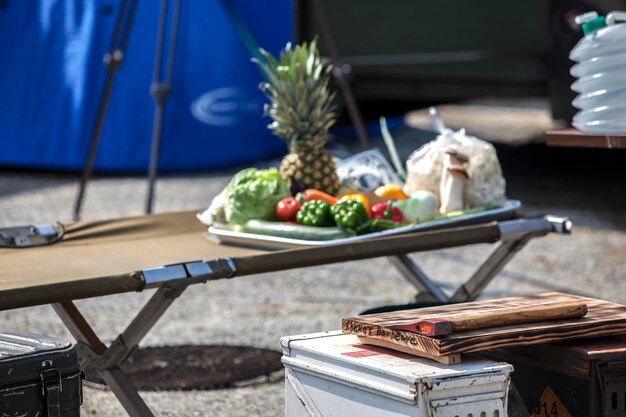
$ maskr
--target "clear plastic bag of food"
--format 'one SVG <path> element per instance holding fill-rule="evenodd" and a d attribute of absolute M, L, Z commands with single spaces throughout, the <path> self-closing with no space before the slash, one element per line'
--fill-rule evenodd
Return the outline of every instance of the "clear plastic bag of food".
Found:
<path fill-rule="evenodd" d="M 436 139 L 424 145 L 411 154 L 406 163 L 407 177 L 405 184 L 405 192 L 409 195 L 418 190 L 428 190 L 437 196 L 440 205 L 440 192 L 445 160 L 450 151 L 457 152 L 467 157 L 469 161 L 465 166 L 468 178 L 463 190 L 463 201 L 466 210 L 477 207 L 498 207 L 503 205 L 506 199 L 505 193 L 506 185 L 495 149 L 490 143 L 466 134 L 464 129 L 457 131 L 445 128 L 435 109 L 431 107 L 430 112 L 432 124 L 439 133 Z"/>

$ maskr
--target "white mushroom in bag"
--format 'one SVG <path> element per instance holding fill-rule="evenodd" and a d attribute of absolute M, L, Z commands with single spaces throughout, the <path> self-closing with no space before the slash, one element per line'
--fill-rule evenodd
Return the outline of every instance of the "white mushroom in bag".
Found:
<path fill-rule="evenodd" d="M 411 154 L 406 163 L 407 176 L 404 189 L 405 194 L 410 195 L 417 190 L 429 190 L 437 196 L 438 209 L 441 205 L 441 198 L 440 194 L 443 174 L 448 171 L 443 166 L 448 157 L 446 151 L 453 149 L 470 159 L 469 164 L 461 163 L 467 171 L 469 178 L 465 185 L 463 200 L 465 210 L 480 207 L 500 207 L 506 202 L 506 183 L 494 146 L 489 143 L 467 134 L 463 129 L 457 131 L 446 130 L 438 135 L 436 139 L 424 145 Z"/>
<path fill-rule="evenodd" d="M 445 214 L 456 211 L 463 210 L 465 206 L 463 198 L 465 186 L 469 177 L 467 170 L 465 166 L 469 161 L 468 157 L 454 150 L 448 150 L 443 166 L 443 171 L 441 176 L 440 191 L 440 197 L 441 205 L 439 211 L 441 214 Z"/>

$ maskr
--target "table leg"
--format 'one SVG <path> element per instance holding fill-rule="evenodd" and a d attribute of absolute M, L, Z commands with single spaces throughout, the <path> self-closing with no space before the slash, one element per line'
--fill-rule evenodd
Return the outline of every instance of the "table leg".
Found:
<path fill-rule="evenodd" d="M 116 367 L 104 370 L 98 370 L 101 376 L 110 388 L 118 400 L 127 412 L 130 417 L 154 417 L 154 415 L 139 394 L 137 390 L 128 379 L 127 377 L 119 367 Z"/>
<path fill-rule="evenodd" d="M 426 301 L 431 300 L 442 303 L 474 301 L 486 287 L 504 267 L 535 235 L 525 235 L 522 237 L 508 240 L 503 242 L 483 263 L 472 276 L 468 279 L 466 283 L 460 286 L 451 297 L 447 297 L 439 288 L 407 255 L 401 255 L 388 257 L 390 261 L 409 283 L 416 288 Z"/>
<path fill-rule="evenodd" d="M 500 245 L 484 262 L 468 280 L 465 284 L 461 285 L 449 299 L 453 302 L 459 302 L 474 301 L 484 289 L 516 254 L 535 236 L 533 235 L 525 235 L 519 238 L 504 241 Z"/>
<path fill-rule="evenodd" d="M 103 354 L 106 350 L 106 346 L 98 337 L 72 301 L 63 301 L 52 305 L 53 308 L 64 324 L 77 341 L 86 344 L 95 354 Z"/>
<path fill-rule="evenodd" d="M 160 287 L 142 309 L 135 317 L 120 336 L 123 338 L 125 347 L 132 348 L 136 347 L 172 304 L 182 293 L 187 287 L 185 284 L 178 286 L 166 286 Z"/>
<path fill-rule="evenodd" d="M 538 218 L 524 218 L 500 223 L 498 227 L 502 243 L 483 263 L 469 279 L 455 291 L 451 297 L 447 297 L 407 255 L 389 256 L 392 263 L 407 280 L 419 291 L 420 295 L 441 303 L 452 303 L 474 301 L 484 289 L 516 254 L 533 238 L 544 236 L 549 233 L 570 234 L 572 226 L 570 219 L 551 216 L 546 216 Z"/>
<path fill-rule="evenodd" d="M 111 389 L 114 394 L 131 417 L 149 417 L 154 416 L 137 391 L 123 372 L 121 368 L 122 363 L 129 357 L 144 337 L 187 286 L 182 284 L 176 285 L 162 285 L 134 318 L 121 335 L 108 347 L 99 338 L 72 301 L 64 301 L 53 305 L 54 309 L 68 329 L 79 343 L 79 352 L 81 363 L 88 362 L 94 366 Z"/>
<path fill-rule="evenodd" d="M 448 298 L 430 279 L 422 270 L 421 268 L 410 259 L 408 255 L 405 254 L 401 255 L 387 257 L 390 261 L 409 283 L 415 287 L 419 291 L 420 295 L 423 294 L 434 301 L 444 303 L 448 302 Z"/>
<path fill-rule="evenodd" d="M 126 376 L 118 365 L 107 369 L 101 369 L 97 368 L 99 373 L 109 386 L 116 397 L 131 417 L 153 417 L 154 415 L 140 396 L 136 389 L 128 380 Z M 55 311 L 69 330 L 79 343 L 86 345 L 88 349 L 93 351 L 94 355 L 105 354 L 107 349 L 98 337 L 77 308 L 72 301 L 63 301 L 63 302 L 51 305 Z M 81 361 L 89 361 L 89 358 L 81 358 Z"/>

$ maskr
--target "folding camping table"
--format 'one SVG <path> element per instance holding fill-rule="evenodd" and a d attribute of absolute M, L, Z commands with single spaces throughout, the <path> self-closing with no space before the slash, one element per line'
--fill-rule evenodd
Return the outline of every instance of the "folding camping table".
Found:
<path fill-rule="evenodd" d="M 132 354 L 144 337 L 179 295 L 190 285 L 215 280 L 309 266 L 386 256 L 418 290 L 441 302 L 456 302 L 473 300 L 515 254 L 531 239 L 553 233 L 569 233 L 572 224 L 567 219 L 550 216 L 525 218 L 365 240 L 356 242 L 273 252 L 217 244 L 206 240 L 206 229 L 195 217 L 195 212 L 182 212 L 103 221 L 81 222 L 64 225 L 65 233 L 61 240 L 51 245 L 26 248 L 0 248 L 0 311 L 50 303 L 76 340 L 80 359 L 83 366 L 89 363 L 97 369 L 130 416 L 149 416 L 153 414 L 122 371 L 123 362 Z M 406 254 L 413 252 L 433 250 L 473 244 L 501 243 L 470 278 L 449 298 L 429 279 Z M 72 300 L 151 289 L 157 290 L 124 331 L 108 346 L 101 341 L 74 304 Z M 26 245 L 31 238 L 28 233 L 39 231 L 44 235 L 50 227 L 0 230 L 0 240 Z"/>

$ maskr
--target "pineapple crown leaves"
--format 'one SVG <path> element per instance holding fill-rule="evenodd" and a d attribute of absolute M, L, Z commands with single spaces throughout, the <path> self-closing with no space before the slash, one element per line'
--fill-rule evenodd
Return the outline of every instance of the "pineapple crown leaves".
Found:
<path fill-rule="evenodd" d="M 264 60 L 252 59 L 261 68 L 267 79 L 260 87 L 271 102 L 265 106 L 265 113 L 274 120 L 268 127 L 291 147 L 312 148 L 323 146 L 327 140 L 330 127 L 335 123 L 336 117 L 334 101 L 336 94 L 330 87 L 332 66 L 324 63 L 319 55 L 316 39 L 309 44 L 305 42 L 294 47 L 289 42 L 277 59 L 261 48 L 260 53 Z"/>

